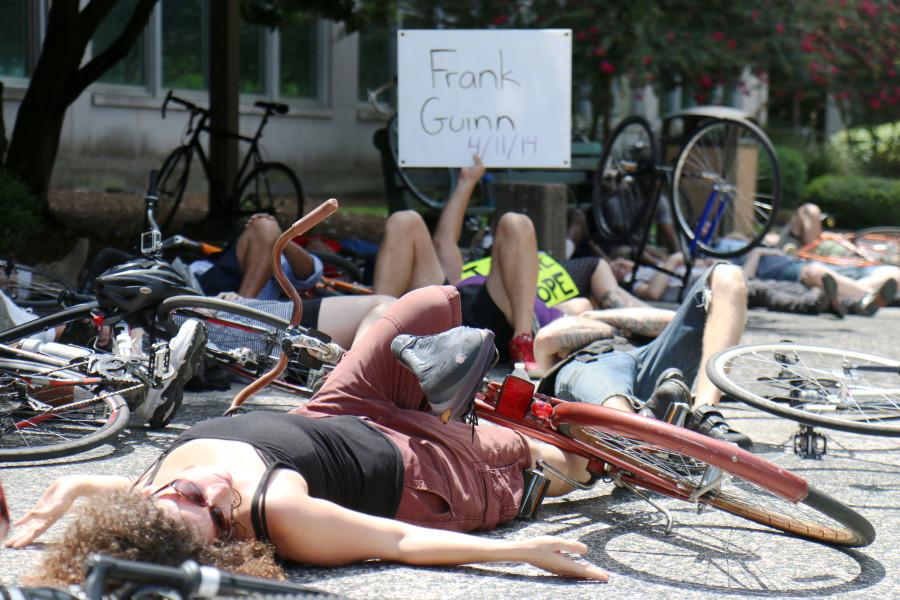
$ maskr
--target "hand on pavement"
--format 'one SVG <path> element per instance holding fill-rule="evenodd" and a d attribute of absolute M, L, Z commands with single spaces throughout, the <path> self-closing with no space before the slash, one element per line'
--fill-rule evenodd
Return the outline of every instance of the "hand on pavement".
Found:
<path fill-rule="evenodd" d="M 575 560 L 569 556 L 570 554 L 579 556 L 587 552 L 587 546 L 581 542 L 554 537 L 544 536 L 523 541 L 527 554 L 527 562 L 531 564 L 560 576 L 594 580 L 601 582 L 607 582 L 609 578 L 608 573 L 595 565 L 582 561 Z"/>
<path fill-rule="evenodd" d="M 26 546 L 38 537 L 57 521 L 70 508 L 72 504 L 80 495 L 80 489 L 85 477 L 72 475 L 57 478 L 47 489 L 32 509 L 14 523 L 15 531 L 11 537 L 5 542 L 5 546 L 11 548 L 21 548 Z"/>

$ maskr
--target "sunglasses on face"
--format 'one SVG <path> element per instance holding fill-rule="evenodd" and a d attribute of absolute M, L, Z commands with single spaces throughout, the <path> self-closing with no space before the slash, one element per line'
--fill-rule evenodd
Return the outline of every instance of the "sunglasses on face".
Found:
<path fill-rule="evenodd" d="M 218 538 L 224 540 L 232 539 L 233 531 L 233 526 L 231 521 L 219 506 L 210 505 L 201 489 L 195 483 L 184 480 L 176 479 L 156 490 L 152 495 L 155 496 L 166 489 L 170 489 L 179 496 L 191 503 L 203 508 L 207 508 Z"/>

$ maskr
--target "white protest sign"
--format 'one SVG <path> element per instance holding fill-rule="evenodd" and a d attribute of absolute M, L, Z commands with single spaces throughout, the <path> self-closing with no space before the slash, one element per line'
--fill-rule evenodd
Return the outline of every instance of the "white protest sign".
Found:
<path fill-rule="evenodd" d="M 488 167 L 565 168 L 570 166 L 571 136 L 571 30 L 400 30 L 398 34 L 398 100 L 399 166 L 404 167 L 459 167 L 472 165 L 472 156 L 477 153 Z"/>

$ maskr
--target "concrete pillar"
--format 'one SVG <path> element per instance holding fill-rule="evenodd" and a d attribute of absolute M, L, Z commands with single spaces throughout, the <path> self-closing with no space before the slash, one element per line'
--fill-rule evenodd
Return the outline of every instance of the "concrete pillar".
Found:
<path fill-rule="evenodd" d="M 210 126 L 213 131 L 226 131 L 235 133 L 239 132 L 239 50 L 240 0 L 217 0 L 209 4 L 210 15 L 209 24 L 209 70 Z M 209 146 L 211 175 L 214 180 L 222 183 L 224 192 L 229 191 L 238 168 L 239 147 L 237 139 L 210 132 Z M 209 189 L 210 214 L 221 215 L 226 207 L 224 198 L 215 197 L 214 189 Z"/>
<path fill-rule="evenodd" d="M 566 217 L 568 195 L 566 185 L 557 183 L 505 182 L 491 183 L 496 205 L 496 216 L 498 217 L 507 212 L 516 212 L 527 214 L 534 224 L 537 235 L 538 248 L 545 251 L 558 260 L 565 260 Z"/>

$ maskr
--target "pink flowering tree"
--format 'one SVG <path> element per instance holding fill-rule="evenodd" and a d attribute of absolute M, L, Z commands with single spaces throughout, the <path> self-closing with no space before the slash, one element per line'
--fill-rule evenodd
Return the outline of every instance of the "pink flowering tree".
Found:
<path fill-rule="evenodd" d="M 612 84 L 616 78 L 628 79 L 636 88 L 650 83 L 658 93 L 678 87 L 699 103 L 711 102 L 715 91 L 731 85 L 743 94 L 741 75 L 747 68 L 769 84 L 773 96 L 800 101 L 812 98 L 823 102 L 828 93 L 836 99 L 847 124 L 873 124 L 897 119 L 900 96 L 897 49 L 900 18 L 897 0 L 758 0 L 752 3 L 715 0 L 700 3 L 683 0 L 631 0 L 624 2 L 601 0 L 411 0 L 400 3 L 403 27 L 572 28 L 574 37 L 572 70 L 576 85 L 587 87 L 593 110 L 593 132 L 609 132 L 612 103 Z"/>

